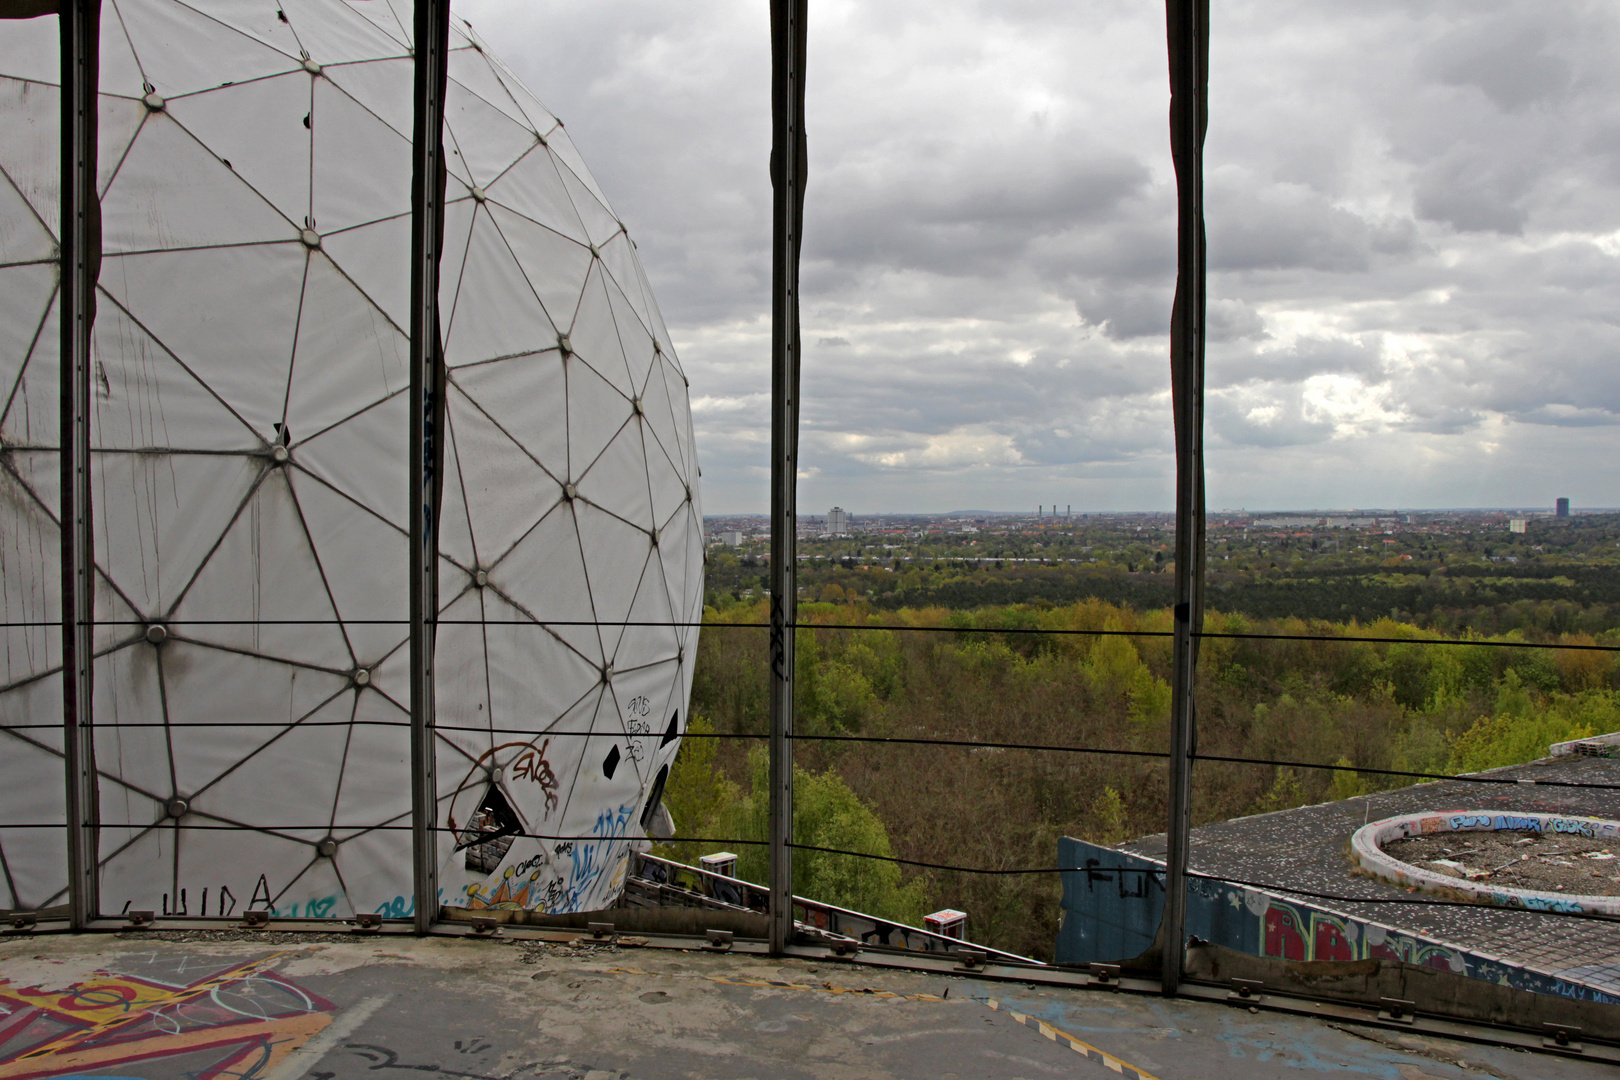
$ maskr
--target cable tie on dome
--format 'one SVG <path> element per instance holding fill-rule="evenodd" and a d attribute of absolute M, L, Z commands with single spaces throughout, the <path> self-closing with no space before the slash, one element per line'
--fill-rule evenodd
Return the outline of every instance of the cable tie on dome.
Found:
<path fill-rule="evenodd" d="M 558 335 L 558 347 L 565 358 L 572 353 L 570 338 L 565 334 Z"/>
<path fill-rule="evenodd" d="M 649 532 L 652 546 L 657 547 L 660 539 L 659 530 L 655 527 Z"/>

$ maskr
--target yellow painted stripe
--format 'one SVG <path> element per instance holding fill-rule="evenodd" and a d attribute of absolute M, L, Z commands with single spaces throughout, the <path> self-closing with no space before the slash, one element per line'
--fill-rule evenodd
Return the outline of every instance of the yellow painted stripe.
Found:
<path fill-rule="evenodd" d="M 1001 1012 L 1023 1025 L 1034 1028 L 1047 1038 L 1056 1041 L 1064 1041 L 1075 1051 L 1123 1075 L 1136 1077 L 1140 1080 L 1160 1080 L 1155 1075 L 1128 1063 L 1074 1036 L 1055 1028 L 1045 1022 L 1004 1007 L 996 999 L 987 999 L 986 1003 L 990 1008 Z"/>

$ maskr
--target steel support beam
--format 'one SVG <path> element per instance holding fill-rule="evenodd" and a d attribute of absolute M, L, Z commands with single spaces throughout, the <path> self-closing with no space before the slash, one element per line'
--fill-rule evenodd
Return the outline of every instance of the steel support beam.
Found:
<path fill-rule="evenodd" d="M 62 0 L 60 11 L 61 111 L 60 132 L 61 165 L 60 280 L 60 500 L 63 640 L 64 744 L 70 918 L 74 929 L 84 929 L 99 913 L 97 849 L 98 803 L 93 733 L 92 696 L 94 569 L 91 490 L 90 429 L 91 342 L 101 250 L 100 213 L 97 189 L 97 112 L 100 0 Z"/>
<path fill-rule="evenodd" d="M 806 43 L 804 0 L 771 0 L 773 141 L 770 168 L 774 196 L 773 225 L 772 443 L 771 474 L 771 618 L 770 637 L 771 691 L 769 840 L 770 844 L 770 942 L 772 953 L 780 955 L 793 939 L 792 865 L 794 683 L 796 603 L 796 485 L 800 378 L 799 265 L 800 237 L 806 169 L 804 121 L 804 78 Z"/>
<path fill-rule="evenodd" d="M 443 132 L 450 0 L 415 0 L 414 29 L 415 60 L 411 247 L 411 339 L 409 467 L 411 501 L 409 566 L 411 773 L 415 930 L 430 933 L 439 913 L 434 657 L 438 593 L 438 526 L 443 423 L 442 344 L 438 314 L 445 175 Z"/>
<path fill-rule="evenodd" d="M 1202 631 L 1205 542 L 1205 502 L 1203 448 L 1206 279 L 1202 154 L 1207 121 L 1208 0 L 1165 0 L 1171 93 L 1170 130 L 1178 194 L 1178 273 L 1171 328 L 1171 374 L 1176 450 L 1176 557 L 1166 890 L 1162 929 L 1162 987 L 1165 994 L 1175 994 L 1183 977 L 1192 772 L 1196 749 L 1195 689 L 1198 635 Z"/>

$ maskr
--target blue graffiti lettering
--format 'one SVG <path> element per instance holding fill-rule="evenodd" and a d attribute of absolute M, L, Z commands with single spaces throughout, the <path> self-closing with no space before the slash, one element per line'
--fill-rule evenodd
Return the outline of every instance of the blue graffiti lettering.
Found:
<path fill-rule="evenodd" d="M 1501 830 L 1534 831 L 1538 832 L 1542 831 L 1542 824 L 1540 818 L 1516 815 L 1497 815 L 1494 820 L 1494 829 Z"/>

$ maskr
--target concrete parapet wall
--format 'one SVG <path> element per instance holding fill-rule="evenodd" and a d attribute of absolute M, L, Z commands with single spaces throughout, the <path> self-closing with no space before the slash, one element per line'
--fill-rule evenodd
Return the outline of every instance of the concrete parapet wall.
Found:
<path fill-rule="evenodd" d="M 1192 938 L 1249 956 L 1296 962 L 1378 962 L 1429 969 L 1531 992 L 1584 1001 L 1620 1003 L 1620 996 L 1596 986 L 1364 918 L 1358 918 L 1294 896 L 1204 877 L 1188 880 L 1186 930 Z M 1077 868 L 1063 871 L 1062 915 L 1055 954 L 1058 964 L 1129 962 L 1153 948 L 1164 905 L 1164 863 L 1069 837 L 1059 839 L 1059 865 Z"/>
<path fill-rule="evenodd" d="M 1494 813 L 1487 811 L 1446 811 L 1402 815 L 1371 823 L 1356 831 L 1351 840 L 1353 858 L 1363 870 L 1395 885 L 1470 899 L 1483 904 L 1538 910 L 1611 915 L 1620 915 L 1620 897 L 1572 894 L 1511 888 L 1449 876 L 1404 862 L 1385 852 L 1381 845 L 1391 841 L 1446 832 L 1531 831 L 1539 833 L 1576 835 L 1620 842 L 1620 822 L 1595 818 L 1543 813 Z"/>

